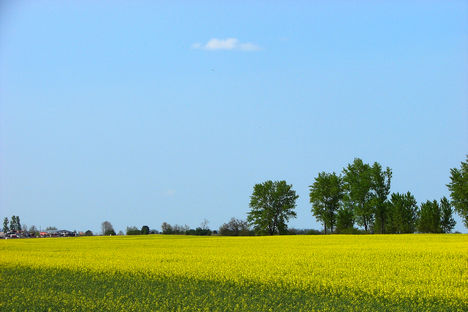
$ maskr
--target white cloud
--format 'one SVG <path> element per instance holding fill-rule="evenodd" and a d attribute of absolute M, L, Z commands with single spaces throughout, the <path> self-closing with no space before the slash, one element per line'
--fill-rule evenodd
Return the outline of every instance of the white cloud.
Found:
<path fill-rule="evenodd" d="M 192 44 L 192 49 L 199 49 L 212 51 L 219 50 L 230 50 L 251 51 L 255 51 L 260 50 L 259 46 L 253 43 L 247 42 L 245 43 L 241 42 L 236 38 L 229 38 L 223 39 L 211 38 L 208 42 L 204 44 L 200 43 L 196 43 Z"/>

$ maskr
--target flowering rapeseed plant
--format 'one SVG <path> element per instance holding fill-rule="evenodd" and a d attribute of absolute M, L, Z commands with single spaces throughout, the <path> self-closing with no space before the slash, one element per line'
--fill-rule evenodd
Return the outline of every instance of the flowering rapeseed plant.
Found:
<path fill-rule="evenodd" d="M 468 311 L 468 235 L 404 235 L 360 235 L 241 237 L 206 237 L 153 235 L 145 236 L 58 238 L 14 240 L 0 240 L 0 311 L 281 311 L 342 311 L 347 310 L 374 311 L 378 310 L 407 311 L 413 310 L 434 311 Z"/>

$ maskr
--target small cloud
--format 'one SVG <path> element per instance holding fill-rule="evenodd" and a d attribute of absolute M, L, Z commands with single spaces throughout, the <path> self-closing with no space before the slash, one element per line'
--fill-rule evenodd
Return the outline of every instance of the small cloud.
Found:
<path fill-rule="evenodd" d="M 237 38 L 231 38 L 223 39 L 211 38 L 208 42 L 204 44 L 200 43 L 195 43 L 191 45 L 192 49 L 197 49 L 213 51 L 218 50 L 230 50 L 251 51 L 255 51 L 260 50 L 259 46 L 253 43 L 248 42 L 244 43 L 240 42 Z"/>
<path fill-rule="evenodd" d="M 259 46 L 252 43 L 243 43 L 239 45 L 240 50 L 245 51 L 255 51 L 260 50 L 260 48 Z"/>

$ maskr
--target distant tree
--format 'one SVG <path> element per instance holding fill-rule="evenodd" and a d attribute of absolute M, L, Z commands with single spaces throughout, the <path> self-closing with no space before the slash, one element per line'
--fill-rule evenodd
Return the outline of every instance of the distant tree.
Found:
<path fill-rule="evenodd" d="M 205 230 L 209 229 L 209 225 L 208 227 L 209 222 L 206 218 L 201 222 L 200 227 L 201 229 Z"/>
<path fill-rule="evenodd" d="M 8 225 L 9 221 L 8 223 L 8 219 L 9 218 L 5 217 L 3 223 L 3 232 L 5 233 L 9 231 L 10 230 Z"/>
<path fill-rule="evenodd" d="M 17 231 L 18 229 L 17 224 L 17 220 L 15 215 L 13 215 L 10 220 L 10 225 L 9 227 L 11 231 Z"/>
<path fill-rule="evenodd" d="M 330 173 L 322 172 L 315 178 L 315 182 L 309 186 L 310 190 L 309 196 L 312 207 L 312 212 L 316 219 L 322 223 L 324 227 L 324 233 L 327 234 L 327 227 L 332 233 L 336 222 L 336 214 L 340 206 L 344 194 L 342 178 L 334 173 Z"/>
<path fill-rule="evenodd" d="M 173 234 L 173 229 L 171 225 L 165 222 L 163 222 L 161 226 L 162 233 L 165 234 Z"/>
<path fill-rule="evenodd" d="M 456 225 L 456 221 L 454 220 L 453 215 L 454 210 L 449 200 L 445 197 L 444 197 L 440 200 L 441 218 L 441 223 L 440 221 L 442 232 L 445 233 L 450 233 L 455 226 Z"/>
<path fill-rule="evenodd" d="M 116 235 L 115 231 L 112 225 L 109 221 L 103 221 L 101 225 L 102 234 L 107 236 L 108 235 Z"/>
<path fill-rule="evenodd" d="M 450 169 L 451 177 L 450 175 L 451 182 L 447 186 L 450 192 L 450 196 L 454 207 L 456 212 L 459 214 L 463 221 L 464 225 L 468 228 L 468 155 L 466 155 L 466 159 L 461 165 L 460 169 L 456 168 Z"/>
<path fill-rule="evenodd" d="M 343 170 L 344 177 L 343 175 L 344 188 L 346 192 L 344 198 L 345 205 L 353 208 L 355 219 L 358 225 L 363 226 L 366 232 L 369 233 L 374 220 L 374 209 L 372 203 L 373 196 L 372 189 L 373 185 L 372 172 L 370 165 L 366 164 L 359 158 L 355 158 L 352 164 L 348 164 Z"/>
<path fill-rule="evenodd" d="M 384 234 L 387 221 L 388 213 L 388 195 L 390 194 L 390 190 L 392 173 L 391 169 L 388 167 L 384 170 L 382 170 L 382 166 L 377 162 L 375 162 L 371 168 L 372 192 L 373 193 L 371 201 L 375 215 L 374 232 Z"/>
<path fill-rule="evenodd" d="M 190 229 L 191 228 L 187 225 L 177 225 L 177 224 L 173 226 L 174 234 L 186 234 Z"/>
<path fill-rule="evenodd" d="M 161 224 L 162 234 L 186 234 L 190 231 L 190 227 L 187 225 L 176 225 L 178 224 L 173 225 L 173 226 L 165 222 L 163 222 L 162 226 Z"/>
<path fill-rule="evenodd" d="M 296 217 L 296 213 L 294 210 L 298 196 L 294 190 L 292 190 L 292 185 L 288 185 L 285 180 L 272 182 L 271 180 L 260 184 L 255 184 L 249 205 L 251 209 L 247 218 L 248 222 L 253 225 L 257 233 L 270 235 L 287 233 L 287 222 L 292 217 Z"/>
<path fill-rule="evenodd" d="M 209 228 L 205 228 L 197 227 L 194 232 L 190 233 L 191 236 L 192 235 L 199 235 L 208 236 L 212 234 L 212 232 Z M 189 233 L 185 232 L 188 234 L 190 234 Z"/>
<path fill-rule="evenodd" d="M 418 208 L 416 200 L 413 195 L 409 192 L 405 193 L 407 194 L 393 193 L 392 192 L 390 204 L 389 202 L 388 220 L 386 228 L 388 233 L 414 233 L 416 229 L 416 224 L 418 216 Z"/>
<path fill-rule="evenodd" d="M 337 214 L 336 233 L 340 234 L 349 233 L 354 229 L 354 214 L 352 208 L 348 207 L 342 207 L 338 210 Z"/>
<path fill-rule="evenodd" d="M 54 226 L 49 226 L 44 230 L 49 231 L 55 231 L 58 229 Z"/>
<path fill-rule="evenodd" d="M 138 235 L 142 234 L 140 230 L 135 226 L 131 226 L 126 228 L 126 235 Z"/>
<path fill-rule="evenodd" d="M 125 235 L 123 234 L 125 233 L 121 230 L 118 230 L 120 231 L 116 234 L 119 236 Z"/>
<path fill-rule="evenodd" d="M 228 223 L 224 223 L 219 229 L 219 234 L 221 235 L 230 236 L 249 235 L 250 231 L 250 228 L 248 222 L 243 220 L 237 219 L 233 217 Z"/>
<path fill-rule="evenodd" d="M 17 231 L 21 231 L 22 229 L 22 227 L 19 216 L 16 216 L 16 229 Z"/>
<path fill-rule="evenodd" d="M 85 233 L 86 236 L 93 236 L 93 232 L 91 230 L 87 230 Z"/>
<path fill-rule="evenodd" d="M 140 230 L 141 234 L 145 235 L 150 234 L 150 230 L 148 226 L 147 225 L 143 225 L 145 226 L 142 226 L 141 231 Z"/>
<path fill-rule="evenodd" d="M 427 201 L 421 204 L 419 214 L 418 227 L 418 231 L 424 233 L 442 233 L 441 223 L 440 225 L 441 217 L 441 211 L 438 203 L 435 199 L 434 201 Z"/>
<path fill-rule="evenodd" d="M 323 233 L 319 230 L 313 229 L 304 229 L 288 228 L 288 235 L 319 235 Z"/>
<path fill-rule="evenodd" d="M 30 235 L 30 236 L 35 237 L 39 237 L 40 234 L 38 230 L 35 225 L 31 225 L 33 226 L 30 226 L 28 231 Z"/>

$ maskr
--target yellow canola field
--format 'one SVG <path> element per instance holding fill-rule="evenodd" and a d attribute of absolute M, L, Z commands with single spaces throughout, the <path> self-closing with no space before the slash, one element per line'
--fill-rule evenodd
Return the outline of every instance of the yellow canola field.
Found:
<path fill-rule="evenodd" d="M 140 236 L 61 238 L 0 240 L 0 280 L 4 287 L 0 292 L 0 310 L 16 311 L 65 310 L 134 310 L 213 311 L 252 311 L 375 310 L 467 311 L 468 305 L 468 235 L 410 235 L 344 235 L 249 237 L 208 237 L 156 235 Z M 14 296 L 8 290 L 15 289 Z"/>

